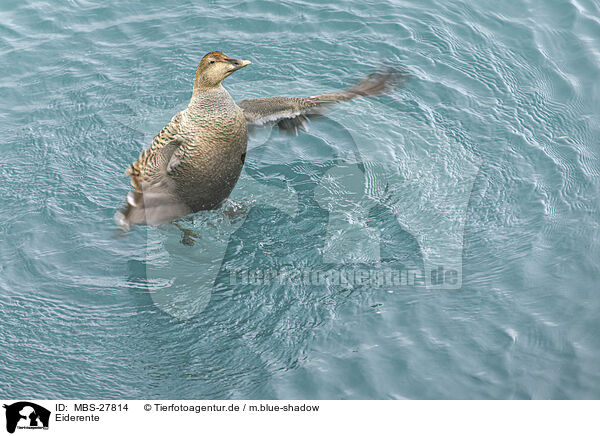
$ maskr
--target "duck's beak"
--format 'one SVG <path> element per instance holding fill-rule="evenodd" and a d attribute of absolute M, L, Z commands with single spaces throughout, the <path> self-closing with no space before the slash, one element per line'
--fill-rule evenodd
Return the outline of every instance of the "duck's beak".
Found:
<path fill-rule="evenodd" d="M 231 64 L 233 68 L 231 71 L 236 71 L 250 64 L 251 64 L 251 62 L 247 60 L 241 60 L 229 58 L 225 60 Z"/>

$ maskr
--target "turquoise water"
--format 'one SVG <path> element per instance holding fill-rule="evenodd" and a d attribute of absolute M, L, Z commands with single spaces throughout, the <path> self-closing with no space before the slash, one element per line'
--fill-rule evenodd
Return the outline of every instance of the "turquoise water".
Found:
<path fill-rule="evenodd" d="M 0 398 L 215 398 L 343 399 L 435 398 L 534 399 L 600 397 L 599 193 L 600 5 L 590 0 L 550 1 L 355 1 L 335 3 L 252 0 L 245 2 L 55 2 L 2 0 L 0 8 Z M 344 103 L 297 136 L 280 136 L 276 129 L 254 131 L 242 176 L 226 207 L 184 220 L 183 225 L 197 234 L 194 245 L 180 244 L 181 234 L 172 226 L 137 229 L 120 236 L 112 218 L 129 188 L 123 171 L 174 113 L 188 105 L 195 65 L 211 49 L 254 62 L 224 82 L 235 100 L 270 95 L 312 95 L 344 88 L 383 63 L 402 65 L 412 76 L 406 88 L 378 98 Z M 393 285 L 318 283 L 305 280 L 250 281 L 237 271 L 287 268 L 295 271 L 407 269 L 427 271 L 440 262 L 457 273 L 446 287 L 424 282 Z"/>

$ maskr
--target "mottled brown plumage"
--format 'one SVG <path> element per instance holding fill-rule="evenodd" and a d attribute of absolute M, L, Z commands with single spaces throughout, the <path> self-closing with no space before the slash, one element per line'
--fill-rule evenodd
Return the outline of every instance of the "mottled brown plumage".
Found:
<path fill-rule="evenodd" d="M 247 142 L 247 125 L 277 124 L 281 130 L 296 130 L 307 118 L 317 114 L 332 103 L 349 100 L 355 97 L 377 95 L 387 90 L 399 78 L 404 81 L 406 75 L 394 70 L 373 74 L 346 91 L 310 97 L 269 97 L 242 101 L 238 106 L 221 84 L 224 78 L 251 62 L 229 58 L 223 52 L 215 51 L 204 56 L 196 71 L 192 98 L 187 108 L 176 114 L 154 139 L 152 143 L 126 171 L 134 190 L 128 194 L 126 206 L 116 215 L 117 222 L 124 230 L 135 224 L 159 224 L 169 222 L 193 212 L 217 207 L 232 191 L 243 167 Z"/>
<path fill-rule="evenodd" d="M 400 70 L 390 68 L 373 73 L 354 86 L 342 92 L 326 94 L 309 97 L 267 97 L 242 101 L 238 104 L 243 110 L 248 122 L 252 124 L 276 124 L 282 129 L 296 132 L 296 128 L 304 124 L 307 118 L 321 113 L 328 106 L 337 102 L 347 101 L 357 97 L 374 96 L 385 92 L 395 85 L 402 86 L 408 77 L 406 73 Z"/>

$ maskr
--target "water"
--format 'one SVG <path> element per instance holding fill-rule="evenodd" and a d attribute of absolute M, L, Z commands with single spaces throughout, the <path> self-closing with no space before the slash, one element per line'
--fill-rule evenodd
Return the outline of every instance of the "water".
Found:
<path fill-rule="evenodd" d="M 313 399 L 464 398 L 600 398 L 599 195 L 600 5 L 592 0 L 480 2 L 411 1 L 332 4 L 254 0 L 247 2 L 132 2 L 110 5 L 88 1 L 51 2 L 3 0 L 0 6 L 0 205 L 0 398 L 309 398 Z M 254 63 L 226 79 L 225 85 L 236 100 L 269 95 L 311 95 L 343 88 L 385 62 L 403 65 L 413 76 L 406 88 L 385 96 L 343 104 L 298 136 L 279 136 L 276 129 L 254 132 L 241 180 L 224 209 L 194 216 L 181 224 L 199 235 L 193 246 L 180 244 L 181 234 L 175 227 L 139 228 L 119 238 L 112 218 L 129 188 L 122 172 L 173 114 L 187 105 L 195 67 L 205 53 L 216 49 Z M 301 279 L 253 284 L 230 271 L 259 270 L 319 271 L 430 270 L 440 263 L 458 274 L 439 287 L 437 282 L 393 285 L 316 283 Z"/>

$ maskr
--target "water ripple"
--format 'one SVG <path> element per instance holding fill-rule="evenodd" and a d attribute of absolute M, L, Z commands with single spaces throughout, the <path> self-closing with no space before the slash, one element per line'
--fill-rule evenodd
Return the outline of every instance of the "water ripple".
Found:
<path fill-rule="evenodd" d="M 0 120 L 4 128 L 0 151 L 0 258 L 0 330 L 2 397 L 96 398 L 593 398 L 598 396 L 598 300 L 595 291 L 600 274 L 598 181 L 600 160 L 595 142 L 598 138 L 599 8 L 593 1 L 547 2 L 381 2 L 326 4 L 314 1 L 211 1 L 207 5 L 136 2 L 120 5 L 75 0 L 59 5 L 37 0 L 0 4 Z M 188 225 L 203 236 L 193 247 L 184 246 L 173 228 L 137 229 L 124 238 L 115 238 L 112 217 L 129 187 L 122 170 L 170 117 L 188 103 L 194 68 L 204 52 L 215 49 L 253 60 L 253 66 L 227 79 L 226 85 L 237 100 L 275 94 L 315 94 L 343 88 L 384 62 L 402 64 L 413 75 L 407 89 L 387 96 L 344 104 L 297 137 L 254 137 L 233 204 L 249 213 L 240 221 L 230 221 L 223 211 L 198 215 Z M 395 288 L 312 286 L 301 284 L 238 285 L 227 282 L 228 268 L 324 268 L 324 253 L 335 238 L 327 224 L 336 210 L 327 207 L 350 193 L 334 179 L 349 168 L 360 172 L 362 192 L 342 202 L 339 217 L 364 237 L 358 243 L 378 241 L 380 261 L 392 266 L 421 264 L 439 247 L 426 245 L 427 238 L 454 209 L 441 194 L 465 180 L 466 163 L 476 167 L 472 191 L 468 192 L 463 232 L 448 241 L 462 244 L 463 287 L 458 291 L 433 291 L 421 286 Z M 367 246 L 350 253 L 357 265 L 369 266 L 373 255 Z M 204 312 L 194 313 L 201 290 L 210 287 Z M 363 166 L 336 167 L 339 161 L 359 156 Z M 197 268 L 214 269 L 215 277 L 207 284 Z M 186 306 L 191 314 L 183 319 L 168 311 Z M 223 259 L 208 259 L 214 247 L 224 247 Z M 173 290 L 171 305 L 156 302 Z"/>

